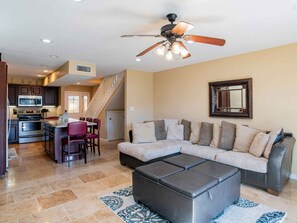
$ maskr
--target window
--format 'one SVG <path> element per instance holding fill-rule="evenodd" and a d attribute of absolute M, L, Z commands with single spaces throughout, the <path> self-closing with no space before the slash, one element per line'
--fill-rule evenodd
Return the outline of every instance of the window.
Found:
<path fill-rule="evenodd" d="M 79 113 L 79 96 L 68 96 L 68 113 Z"/>

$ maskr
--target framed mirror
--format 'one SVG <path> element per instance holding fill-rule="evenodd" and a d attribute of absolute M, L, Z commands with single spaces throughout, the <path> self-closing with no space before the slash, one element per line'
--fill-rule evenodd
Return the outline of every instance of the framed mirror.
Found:
<path fill-rule="evenodd" d="M 252 118 L 252 77 L 247 79 L 233 80 L 228 81 L 212 82 L 209 83 L 209 92 L 210 112 L 210 116 L 233 117 Z"/>

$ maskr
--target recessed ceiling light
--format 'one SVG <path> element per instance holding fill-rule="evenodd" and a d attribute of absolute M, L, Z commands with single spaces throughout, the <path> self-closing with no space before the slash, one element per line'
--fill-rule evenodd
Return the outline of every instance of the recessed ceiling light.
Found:
<path fill-rule="evenodd" d="M 141 61 L 141 58 L 136 58 L 136 61 L 139 62 Z"/>
<path fill-rule="evenodd" d="M 75 83 L 78 85 L 80 85 L 80 82 Z"/>
<path fill-rule="evenodd" d="M 43 39 L 39 40 L 42 41 L 44 43 L 51 43 L 53 42 L 49 39 Z"/>
<path fill-rule="evenodd" d="M 49 73 L 49 70 L 43 70 L 44 73 Z"/>
<path fill-rule="evenodd" d="M 45 77 L 46 75 L 39 74 L 36 76 L 41 77 Z"/>
<path fill-rule="evenodd" d="M 85 0 L 71 0 L 74 2 L 83 2 Z"/>
<path fill-rule="evenodd" d="M 54 58 L 59 58 L 59 56 L 55 55 L 49 55 L 49 57 Z"/>

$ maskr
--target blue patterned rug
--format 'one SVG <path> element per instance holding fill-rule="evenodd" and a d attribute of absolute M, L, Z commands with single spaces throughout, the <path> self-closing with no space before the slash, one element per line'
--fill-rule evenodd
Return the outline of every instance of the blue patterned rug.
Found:
<path fill-rule="evenodd" d="M 122 220 L 127 223 L 171 223 L 163 217 L 152 211 L 144 205 L 135 203 L 132 192 L 132 186 L 131 186 L 97 198 L 100 200 L 112 210 Z M 263 205 L 252 202 L 243 198 L 240 198 L 239 201 L 231 205 L 213 219 L 210 223 L 277 223 L 281 223 L 285 219 L 286 213 L 274 209 Z"/>

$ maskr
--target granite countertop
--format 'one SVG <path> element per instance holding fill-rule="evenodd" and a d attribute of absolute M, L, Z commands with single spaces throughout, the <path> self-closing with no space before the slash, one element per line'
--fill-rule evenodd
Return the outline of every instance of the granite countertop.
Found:
<path fill-rule="evenodd" d="M 45 122 L 51 125 L 56 128 L 67 128 L 67 124 L 73 122 L 83 122 L 77 119 L 69 118 L 68 121 L 68 123 L 62 123 L 58 120 L 43 120 L 43 122 Z M 87 126 L 92 126 L 97 124 L 92 122 L 87 122 Z"/>

